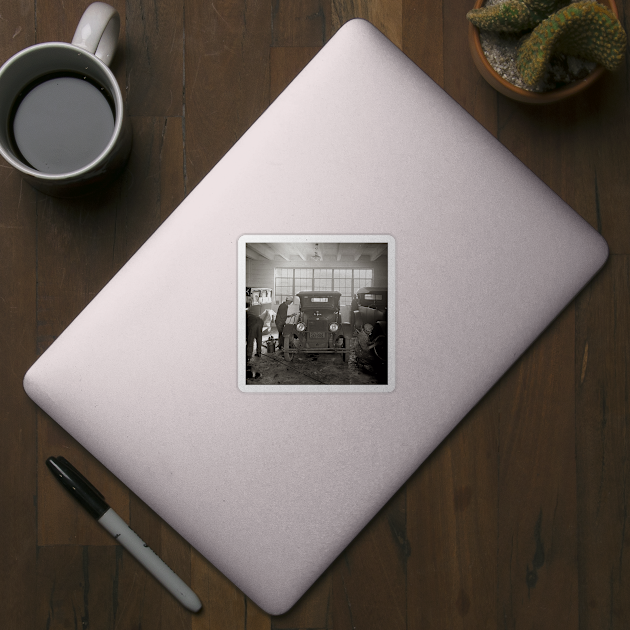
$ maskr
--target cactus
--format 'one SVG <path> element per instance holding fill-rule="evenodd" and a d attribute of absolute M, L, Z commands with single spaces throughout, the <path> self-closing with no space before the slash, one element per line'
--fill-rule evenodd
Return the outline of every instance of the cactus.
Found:
<path fill-rule="evenodd" d="M 483 30 L 513 33 L 519 32 L 533 28 L 555 11 L 566 4 L 570 0 L 506 0 L 505 2 L 469 11 L 466 16 L 474 25 Z"/>
<path fill-rule="evenodd" d="M 595 2 L 585 0 L 568 5 L 541 22 L 523 42 L 519 49 L 517 60 L 517 68 L 523 79 L 528 85 L 533 85 L 543 78 L 552 55 L 556 53 L 567 54 L 598 63 L 610 70 L 614 70 L 622 61 L 625 51 L 627 40 L 625 32 L 614 14 L 607 8 Z"/>

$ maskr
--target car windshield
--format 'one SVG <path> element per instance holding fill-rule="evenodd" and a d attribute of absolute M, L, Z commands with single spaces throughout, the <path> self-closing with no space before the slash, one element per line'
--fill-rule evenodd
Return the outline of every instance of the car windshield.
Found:
<path fill-rule="evenodd" d="M 359 303 L 363 306 L 375 308 L 387 308 L 387 291 L 377 289 L 372 292 L 361 293 L 358 295 Z"/>
<path fill-rule="evenodd" d="M 334 310 L 338 309 L 341 296 L 341 294 L 336 292 L 312 291 L 314 292 L 302 292 L 298 293 L 301 309 L 321 309 Z"/>
<path fill-rule="evenodd" d="M 315 298 L 307 300 L 303 299 L 301 303 L 301 309 L 330 310 L 335 310 L 337 307 L 333 300 L 328 300 L 314 299 Z"/>

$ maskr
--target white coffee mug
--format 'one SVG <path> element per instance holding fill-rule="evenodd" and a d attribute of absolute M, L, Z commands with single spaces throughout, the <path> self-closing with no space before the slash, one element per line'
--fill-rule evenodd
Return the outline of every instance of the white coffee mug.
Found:
<path fill-rule="evenodd" d="M 83 194 L 108 183 L 120 172 L 130 153 L 132 137 L 131 126 L 125 112 L 123 96 L 109 65 L 115 53 L 120 27 L 120 16 L 114 8 L 102 2 L 95 2 L 87 8 L 80 21 L 71 44 L 59 42 L 42 43 L 27 48 L 14 55 L 0 69 L 0 154 L 35 188 L 53 196 L 68 197 Z"/>

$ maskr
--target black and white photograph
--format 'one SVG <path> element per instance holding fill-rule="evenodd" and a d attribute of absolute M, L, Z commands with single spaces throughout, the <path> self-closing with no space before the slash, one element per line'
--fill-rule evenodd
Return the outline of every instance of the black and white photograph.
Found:
<path fill-rule="evenodd" d="M 239 245 L 239 386 L 243 391 L 393 391 L 394 361 L 393 237 L 380 235 L 286 236 L 253 235 L 240 238 Z"/>

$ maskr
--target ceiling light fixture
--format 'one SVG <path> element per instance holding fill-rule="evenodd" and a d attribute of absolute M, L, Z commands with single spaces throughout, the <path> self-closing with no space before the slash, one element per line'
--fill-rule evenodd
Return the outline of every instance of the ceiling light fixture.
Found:
<path fill-rule="evenodd" d="M 322 261 L 323 259 L 318 250 L 318 244 L 316 244 L 315 247 L 315 254 L 310 258 L 314 261 Z"/>

